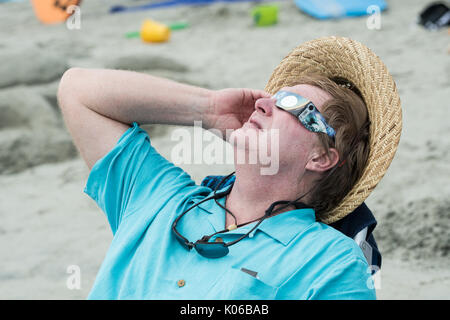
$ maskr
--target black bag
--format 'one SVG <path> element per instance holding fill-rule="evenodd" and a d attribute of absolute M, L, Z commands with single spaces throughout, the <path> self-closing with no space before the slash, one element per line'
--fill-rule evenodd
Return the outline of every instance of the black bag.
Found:
<path fill-rule="evenodd" d="M 442 27 L 450 25 L 450 9 L 443 3 L 434 3 L 426 7 L 421 13 L 420 12 L 418 23 L 428 29 L 432 30 L 436 30 Z"/>

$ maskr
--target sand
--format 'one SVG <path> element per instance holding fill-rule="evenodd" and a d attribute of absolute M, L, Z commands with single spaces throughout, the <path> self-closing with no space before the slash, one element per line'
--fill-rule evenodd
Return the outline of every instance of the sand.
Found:
<path fill-rule="evenodd" d="M 120 68 L 139 71 L 213 89 L 232 87 L 263 88 L 273 69 L 290 50 L 302 42 L 322 36 L 333 35 L 346 36 L 364 43 L 383 59 L 398 85 L 403 107 L 403 131 L 397 154 L 385 177 L 366 201 L 378 219 L 375 235 L 383 255 L 383 265 L 379 275 L 378 299 L 450 299 L 449 239 L 450 215 L 450 151 L 449 122 L 450 75 L 449 36 L 446 29 L 430 33 L 414 23 L 424 4 L 421 0 L 388 1 L 389 10 L 381 14 L 381 30 L 369 30 L 366 25 L 367 17 L 337 20 L 318 21 L 300 12 L 291 1 L 280 1 L 279 23 L 275 26 L 262 28 L 253 27 L 249 12 L 254 4 L 246 3 L 173 8 L 114 15 L 108 14 L 109 1 L 85 1 L 81 8 L 81 29 L 70 30 L 63 24 L 48 26 L 41 25 L 35 18 L 28 1 L 0 5 L 0 170 L 0 299 L 85 299 L 112 238 L 111 232 L 103 214 L 83 190 L 89 171 L 77 153 L 63 124 L 56 102 L 56 91 L 61 74 L 71 66 Z M 169 42 L 161 44 L 145 44 L 136 39 L 125 39 L 125 32 L 138 30 L 142 21 L 148 17 L 166 23 L 188 21 L 191 27 L 173 33 Z M 167 126 L 147 127 L 157 151 L 170 159 L 173 142 L 170 135 L 177 127 Z M 195 164 L 182 166 L 198 183 L 205 175 L 230 173 L 233 167 L 230 163 L 220 165 Z M 75 269 L 80 271 L 80 287 L 74 286 L 70 281 Z M 128 1 L 130 5 L 148 1 Z"/>

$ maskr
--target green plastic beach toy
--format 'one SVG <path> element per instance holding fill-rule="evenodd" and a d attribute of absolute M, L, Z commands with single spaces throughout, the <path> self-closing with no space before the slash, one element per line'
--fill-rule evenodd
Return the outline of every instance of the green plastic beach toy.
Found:
<path fill-rule="evenodd" d="M 169 27 L 171 30 L 178 30 L 186 28 L 189 26 L 187 22 L 178 22 L 176 23 L 170 24 Z"/>
<path fill-rule="evenodd" d="M 276 5 L 258 5 L 252 9 L 252 15 L 255 25 L 260 26 L 269 26 L 277 23 L 278 10 L 278 6 Z"/>
<path fill-rule="evenodd" d="M 138 31 L 132 31 L 134 32 L 129 32 L 125 34 L 125 37 L 128 38 L 136 38 L 140 36 L 140 32 Z"/>
<path fill-rule="evenodd" d="M 180 30 L 188 27 L 190 25 L 186 22 L 178 22 L 171 24 L 168 26 L 170 30 Z M 125 34 L 125 37 L 128 38 L 136 38 L 140 37 L 140 31 L 133 31 Z"/>

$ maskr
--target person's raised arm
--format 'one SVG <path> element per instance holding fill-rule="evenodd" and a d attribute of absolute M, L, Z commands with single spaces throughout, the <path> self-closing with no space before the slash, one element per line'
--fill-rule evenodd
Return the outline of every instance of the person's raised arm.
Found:
<path fill-rule="evenodd" d="M 244 123 L 253 111 L 256 99 L 268 96 L 263 91 L 246 89 L 228 89 L 216 91 L 175 82 L 170 80 L 136 72 L 119 70 L 72 68 L 65 72 L 61 80 L 58 90 L 58 99 L 65 123 L 79 151 L 89 168 L 93 166 L 95 162 L 111 150 L 125 131 L 129 128 L 132 121 L 141 124 L 159 124 L 192 125 L 195 120 L 201 120 L 204 128 L 215 128 L 223 131 L 228 128 L 235 129 Z"/>
<path fill-rule="evenodd" d="M 72 68 L 65 72 L 61 80 L 58 91 L 58 101 L 67 127 L 79 151 L 89 168 L 93 166 L 95 162 L 113 148 L 122 134 L 127 130 L 134 121 L 140 124 L 150 124 L 154 123 L 187 125 L 192 124 L 194 120 L 201 120 L 208 108 L 211 94 L 210 90 L 177 83 L 169 80 L 135 72 L 117 70 Z"/>

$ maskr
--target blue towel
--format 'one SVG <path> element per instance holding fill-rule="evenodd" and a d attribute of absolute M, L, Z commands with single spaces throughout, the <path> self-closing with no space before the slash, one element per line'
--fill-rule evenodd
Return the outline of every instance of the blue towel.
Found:
<path fill-rule="evenodd" d="M 351 16 L 359 16 L 369 14 L 367 11 L 370 6 L 376 6 L 379 8 L 380 12 L 386 9 L 387 6 L 384 0 L 294 0 L 295 5 L 304 12 L 318 19 L 325 19 L 346 17 Z"/>

